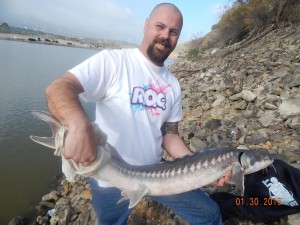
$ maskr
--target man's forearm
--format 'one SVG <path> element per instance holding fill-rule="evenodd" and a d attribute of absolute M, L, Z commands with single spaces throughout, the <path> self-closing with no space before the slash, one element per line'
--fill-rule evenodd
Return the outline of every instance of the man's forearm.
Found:
<path fill-rule="evenodd" d="M 163 140 L 163 148 L 174 158 L 176 158 L 184 156 L 188 154 L 193 153 L 191 151 L 178 134 L 172 134 L 168 133 L 170 134 L 165 134 Z"/>
<path fill-rule="evenodd" d="M 71 74 L 67 72 L 66 74 L 56 80 L 46 88 L 46 94 L 48 105 L 49 111 L 62 123 L 67 127 L 75 120 L 81 119 L 86 120 L 88 119 L 80 103 L 78 96 L 79 93 L 83 92 L 82 87 L 76 77 Z"/>

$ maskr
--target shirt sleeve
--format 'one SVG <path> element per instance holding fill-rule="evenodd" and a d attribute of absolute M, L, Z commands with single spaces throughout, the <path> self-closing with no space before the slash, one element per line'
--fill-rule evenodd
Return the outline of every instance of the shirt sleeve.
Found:
<path fill-rule="evenodd" d="M 106 49 L 89 58 L 83 62 L 68 71 L 75 75 L 80 82 L 84 90 L 85 91 L 79 95 L 85 101 L 90 102 L 94 102 L 103 99 L 110 85 L 114 72 L 114 68 L 115 68 L 112 57 Z"/>

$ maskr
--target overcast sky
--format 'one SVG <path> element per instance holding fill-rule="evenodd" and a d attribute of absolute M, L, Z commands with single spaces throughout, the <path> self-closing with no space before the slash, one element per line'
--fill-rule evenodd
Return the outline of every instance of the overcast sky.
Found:
<path fill-rule="evenodd" d="M 11 26 L 26 27 L 56 34 L 94 38 L 126 41 L 137 44 L 140 44 L 143 34 L 143 25 L 150 12 L 155 5 L 165 1 L 153 0 L 0 0 L 0 22 L 6 22 Z M 225 6 L 231 1 L 229 0 L 171 0 L 167 2 L 175 3 L 182 12 L 184 19 L 184 25 L 179 42 L 184 42 L 189 40 L 196 36 L 203 35 L 209 32 L 212 26 L 218 22 L 220 14 Z"/>

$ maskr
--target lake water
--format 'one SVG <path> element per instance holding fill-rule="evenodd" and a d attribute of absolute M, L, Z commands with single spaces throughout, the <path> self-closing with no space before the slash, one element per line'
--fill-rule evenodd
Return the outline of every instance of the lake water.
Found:
<path fill-rule="evenodd" d="M 57 77 L 80 62 L 98 52 L 95 50 L 43 45 L 20 42 L 0 40 L 0 183 L 0 197 L 1 201 L 0 208 L 0 224 L 7 224 L 11 218 L 18 215 L 25 216 L 30 215 L 29 208 L 39 202 L 42 196 L 48 193 L 51 188 L 51 181 L 55 175 L 60 174 L 60 159 L 53 156 L 52 150 L 32 142 L 29 138 L 30 134 L 39 135 L 50 135 L 50 130 L 47 124 L 34 118 L 30 114 L 30 110 L 47 110 L 44 92 L 46 87 Z M 93 117 L 93 105 L 85 105 L 90 117 Z"/>
<path fill-rule="evenodd" d="M 37 144 L 31 141 L 29 135 L 48 136 L 51 134 L 50 129 L 46 123 L 31 117 L 30 110 L 47 110 L 44 92 L 46 87 L 56 78 L 72 67 L 98 52 L 97 50 L 84 49 L 17 42 L 0 40 L 0 183 L 0 197 L 1 201 L 0 208 L 0 224 L 7 224 L 11 218 L 18 215 L 23 216 L 30 216 L 31 212 L 29 208 L 39 202 L 42 196 L 48 193 L 51 189 L 51 180 L 57 175 L 61 173 L 60 165 L 60 159 L 53 156 L 53 150 Z M 84 107 L 92 120 L 93 120 L 94 105 L 85 103 Z M 169 64 L 173 61 L 169 60 L 165 63 Z"/>

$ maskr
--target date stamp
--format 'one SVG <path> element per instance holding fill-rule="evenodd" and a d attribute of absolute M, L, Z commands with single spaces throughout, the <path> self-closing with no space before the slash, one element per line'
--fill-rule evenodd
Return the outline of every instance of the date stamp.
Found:
<path fill-rule="evenodd" d="M 243 197 L 236 197 L 235 204 L 238 206 L 277 206 L 282 205 L 281 203 L 281 199 L 277 198 L 273 198 L 267 197 L 261 198 L 263 199 L 256 197 L 245 198 Z"/>

